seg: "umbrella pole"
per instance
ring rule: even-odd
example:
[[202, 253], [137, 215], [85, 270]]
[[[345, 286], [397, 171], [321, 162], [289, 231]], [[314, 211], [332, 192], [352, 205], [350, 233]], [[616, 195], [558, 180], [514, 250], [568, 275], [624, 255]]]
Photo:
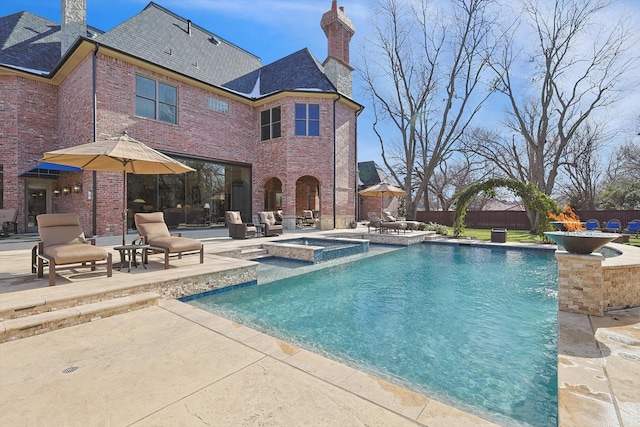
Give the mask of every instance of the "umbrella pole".
[[126, 170], [123, 170], [123, 193], [122, 216], [123, 229], [122, 234], [122, 245], [124, 246], [126, 243], [126, 237], [125, 237], [127, 229], [127, 223], [126, 225], [127, 216], [127, 212], [126, 201], [127, 197], [126, 190]]

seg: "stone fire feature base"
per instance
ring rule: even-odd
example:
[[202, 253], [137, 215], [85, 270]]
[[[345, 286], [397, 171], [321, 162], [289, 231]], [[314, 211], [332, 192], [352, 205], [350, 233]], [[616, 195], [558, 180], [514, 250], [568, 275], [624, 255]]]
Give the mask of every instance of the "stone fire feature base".
[[[554, 253], [558, 262], [558, 306], [560, 311], [599, 316], [603, 316], [604, 312], [608, 311], [640, 306], [640, 258], [638, 248], [625, 246], [622, 255], [610, 258], [606, 258], [597, 253], [585, 255], [572, 254], [560, 249]], [[616, 244], [616, 249], [624, 246]]]

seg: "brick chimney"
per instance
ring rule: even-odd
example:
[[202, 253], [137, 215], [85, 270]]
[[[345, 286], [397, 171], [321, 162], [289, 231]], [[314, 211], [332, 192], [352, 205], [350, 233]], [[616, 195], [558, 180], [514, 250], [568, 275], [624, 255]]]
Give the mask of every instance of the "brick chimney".
[[61, 49], [61, 56], [64, 56], [67, 51], [80, 36], [86, 36], [87, 32], [86, 19], [86, 0], [61, 0], [61, 29], [60, 33]]
[[355, 32], [355, 28], [351, 21], [344, 12], [344, 7], [338, 7], [337, 0], [333, 0], [331, 10], [325, 13], [322, 17], [320, 24], [328, 40], [328, 55], [323, 64], [327, 76], [341, 93], [351, 97], [352, 93], [352, 73], [353, 69], [349, 64], [349, 47], [350, 41]]

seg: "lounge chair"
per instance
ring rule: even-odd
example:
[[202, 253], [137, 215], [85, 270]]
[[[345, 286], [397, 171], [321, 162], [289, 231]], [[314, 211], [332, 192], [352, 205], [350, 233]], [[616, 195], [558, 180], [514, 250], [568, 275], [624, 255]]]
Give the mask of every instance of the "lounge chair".
[[17, 234], [17, 217], [18, 213], [17, 209], [9, 208], [5, 209], [0, 209], [0, 224], [2, 228], [2, 232], [0, 235], [0, 237], [5, 237], [9, 236], [9, 230], [12, 229], [14, 234]]
[[259, 222], [264, 225], [265, 229], [265, 236], [275, 236], [283, 233], [283, 226], [276, 223], [275, 215], [273, 211], [264, 211], [258, 213], [259, 218]]
[[162, 212], [154, 212], [152, 213], [136, 213], [134, 217], [136, 227], [142, 239], [142, 242], [149, 245], [149, 249], [143, 251], [143, 262], [147, 264], [149, 252], [160, 252], [164, 254], [164, 269], [169, 269], [169, 256], [173, 254], [180, 258], [184, 255], [189, 254], [200, 254], [200, 265], [204, 260], [203, 244], [199, 240], [190, 238], [182, 237], [180, 232], [171, 234], [164, 220], [164, 216]]
[[631, 235], [635, 235], [636, 239], [640, 234], [640, 219], [635, 219], [631, 221], [630, 221], [627, 226], [623, 231], [623, 233], [629, 234]]
[[303, 210], [302, 213], [302, 219], [303, 225], [314, 226], [318, 223], [319, 219], [315, 218], [312, 210]]
[[618, 233], [622, 233], [622, 226], [620, 220], [616, 219], [612, 219], [608, 221], [607, 221], [604, 227], [603, 226], [603, 231]]
[[590, 219], [585, 222], [585, 229], [588, 231], [593, 230], [597, 230], [600, 228], [600, 224], [598, 220], [596, 219]]
[[240, 212], [238, 211], [226, 211], [225, 217], [229, 232], [229, 236], [234, 239], [245, 239], [248, 237], [256, 237], [256, 228], [254, 224], [250, 223], [243, 223]]
[[37, 246], [37, 252], [34, 252], [37, 264], [37, 277], [43, 277], [44, 266], [48, 264], [49, 272], [49, 286], [54, 286], [56, 271], [64, 269], [73, 269], [86, 266], [90, 262], [91, 272], [96, 270], [96, 262], [106, 260], [107, 272], [107, 277], [112, 277], [112, 254], [106, 249], [95, 246], [95, 239], [86, 239], [81, 226], [78, 214], [42, 214], [37, 216], [38, 230], [41, 240]]
[[398, 234], [401, 229], [404, 233], [406, 230], [406, 224], [399, 222], [394, 222], [382, 221], [374, 212], [369, 212], [368, 216], [369, 216], [368, 232], [370, 232], [372, 227], [376, 230], [381, 233], [390, 231], [395, 230]]
[[382, 212], [384, 221], [389, 222], [396, 222], [403, 223], [406, 225], [406, 229], [410, 231], [417, 230], [419, 223], [418, 221], [414, 221], [398, 220], [393, 216], [391, 214], [388, 210], [383, 210]]

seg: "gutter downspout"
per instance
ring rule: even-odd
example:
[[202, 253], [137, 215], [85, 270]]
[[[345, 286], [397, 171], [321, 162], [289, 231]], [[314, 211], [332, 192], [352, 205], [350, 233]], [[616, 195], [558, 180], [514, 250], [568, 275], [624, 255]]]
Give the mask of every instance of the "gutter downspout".
[[[93, 55], [92, 76], [93, 80], [92, 85], [93, 98], [92, 102], [93, 116], [93, 140], [97, 142], [97, 69], [97, 53], [100, 45], [96, 43]], [[93, 224], [92, 235], [97, 236], [97, 196], [96, 198], [97, 190], [97, 172], [93, 170], [92, 189], [92, 212]]]
[[336, 191], [337, 169], [336, 154], [337, 150], [336, 143], [337, 145], [336, 130], [337, 132], [336, 119], [336, 103], [340, 100], [342, 96], [338, 92], [338, 98], [334, 99], [333, 106], [333, 229], [335, 229], [337, 220], [336, 215], [336, 209], [337, 205], [336, 200]]

